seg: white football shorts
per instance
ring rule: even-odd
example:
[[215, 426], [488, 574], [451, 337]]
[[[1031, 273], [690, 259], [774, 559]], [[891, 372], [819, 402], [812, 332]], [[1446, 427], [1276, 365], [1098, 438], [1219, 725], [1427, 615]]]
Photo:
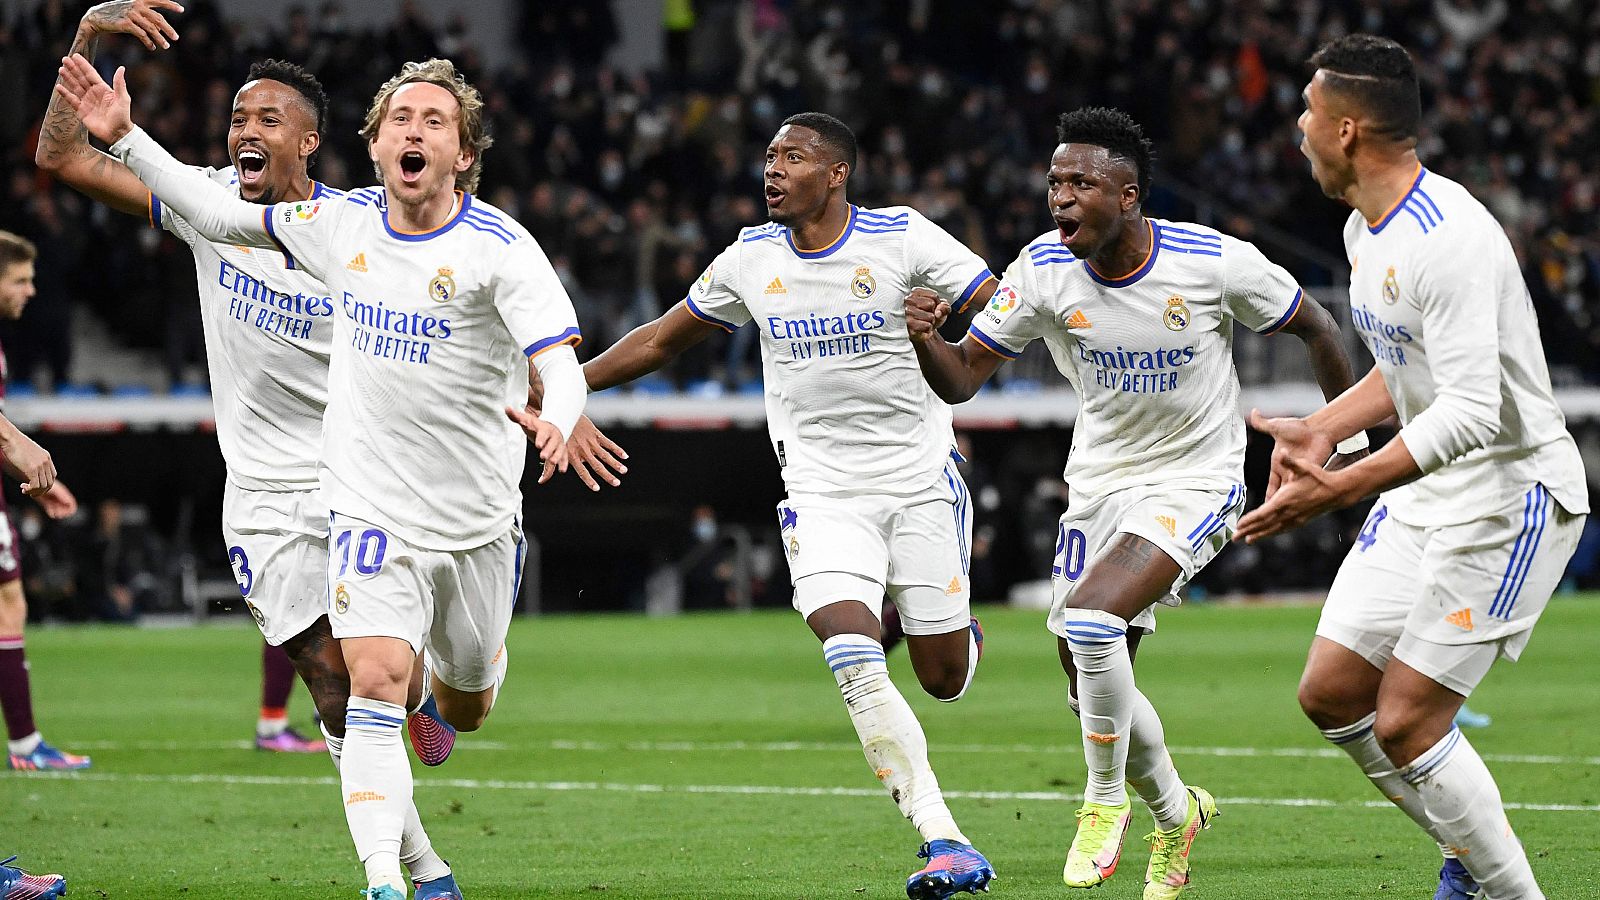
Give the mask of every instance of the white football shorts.
[[1459, 694], [1469, 695], [1499, 656], [1516, 661], [1560, 579], [1583, 531], [1586, 515], [1568, 513], [1542, 485], [1535, 485], [1505, 509], [1467, 523], [1429, 527], [1406, 524], [1391, 516], [1384, 496], [1378, 498], [1331, 587], [1315, 634], [1350, 648], [1381, 670], [1394, 657]]
[[230, 566], [245, 602], [267, 642], [275, 647], [303, 632], [327, 611], [327, 509], [317, 488], [299, 491], [260, 491], [241, 488], [229, 478], [223, 497], [223, 531]]
[[526, 547], [519, 519], [505, 534], [484, 546], [458, 551], [440, 551], [417, 547], [376, 525], [335, 512], [331, 514], [326, 588], [333, 633], [338, 639], [379, 636], [406, 640], [417, 654], [428, 648], [434, 674], [447, 685], [462, 692], [477, 692], [494, 686], [520, 585]]
[[841, 497], [813, 494], [793, 494], [778, 506], [781, 540], [795, 590], [793, 605], [805, 617], [832, 603], [849, 600], [861, 601], [878, 616], [885, 593], [897, 605], [906, 634], [917, 635], [941, 634], [970, 627], [970, 585], [968, 577], [972, 531], [970, 496], [952, 458], [930, 488], [910, 496], [881, 495]]
[[[1081, 576], [1117, 533], [1129, 533], [1147, 540], [1179, 564], [1181, 572], [1159, 604], [1175, 606], [1180, 602], [1177, 592], [1227, 546], [1245, 504], [1246, 492], [1243, 484], [1220, 482], [1213, 486], [1190, 482], [1186, 486], [1140, 485], [1093, 497], [1070, 489], [1068, 510], [1060, 517], [1052, 576], [1052, 605], [1047, 617], [1047, 629], [1065, 639], [1065, 616], [1068, 603]], [[1147, 634], [1155, 631], [1155, 604], [1135, 616], [1129, 624]]]

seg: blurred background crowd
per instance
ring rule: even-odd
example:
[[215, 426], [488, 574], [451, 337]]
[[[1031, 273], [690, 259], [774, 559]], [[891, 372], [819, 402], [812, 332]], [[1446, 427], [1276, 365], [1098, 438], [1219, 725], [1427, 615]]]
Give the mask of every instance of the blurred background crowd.
[[[941, 224], [1001, 270], [1025, 243], [1047, 228], [1042, 177], [1058, 113], [1088, 103], [1122, 107], [1141, 121], [1158, 149], [1149, 213], [1209, 223], [1251, 241], [1337, 303], [1345, 268], [1339, 234], [1347, 209], [1319, 195], [1297, 147], [1305, 59], [1324, 40], [1357, 29], [1397, 38], [1413, 52], [1424, 83], [1424, 163], [1469, 187], [1505, 224], [1526, 270], [1557, 385], [1600, 384], [1600, 3], [1578, 0], [1005, 0], [982, 4], [917, 0], [665, 0], [659, 7], [663, 62], [643, 70], [618, 51], [625, 4], [608, 0], [508, 3], [514, 34], [494, 63], [472, 42], [464, 12], [404, 0], [384, 24], [356, 23], [339, 1], [288, 8], [277, 20], [244, 19], [240, 4], [187, 0], [175, 48], [151, 54], [130, 39], [102, 43], [99, 66], [128, 65], [137, 119], [181, 159], [223, 167], [230, 102], [252, 61], [272, 56], [303, 64], [320, 76], [333, 102], [314, 178], [342, 188], [374, 180], [357, 129], [375, 88], [406, 60], [451, 56], [484, 92], [496, 145], [487, 154], [480, 195], [519, 219], [544, 246], [575, 299], [584, 333], [583, 359], [670, 307], [741, 226], [760, 223], [762, 150], [784, 116], [812, 108], [837, 114], [856, 130], [864, 152], [849, 193], [862, 206], [911, 205]], [[39, 295], [20, 322], [0, 328], [15, 395], [206, 391], [192, 258], [176, 239], [91, 204], [37, 172], [32, 161], [38, 125], [60, 60], [87, 2], [10, 0], [0, 17], [0, 225], [40, 243]], [[698, 346], [646, 388], [711, 395], [760, 389], [754, 334], [737, 334]], [[989, 508], [1009, 510], [1017, 537], [1050, 533], [1065, 444], [1059, 440], [1013, 484], [998, 478]], [[1241, 551], [1228, 578], [1270, 581], [1273, 563]], [[990, 457], [1030, 453], [1006, 441]], [[1284, 578], [1304, 571], [1286, 557]]]

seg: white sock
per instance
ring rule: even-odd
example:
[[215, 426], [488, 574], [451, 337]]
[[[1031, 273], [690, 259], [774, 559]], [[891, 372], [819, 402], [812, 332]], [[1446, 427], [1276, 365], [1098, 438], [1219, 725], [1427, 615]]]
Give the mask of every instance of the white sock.
[[8, 740], [8, 752], [13, 755], [24, 756], [32, 754], [42, 742], [42, 734], [36, 730], [32, 733], [18, 740]]
[[1445, 737], [1411, 763], [1399, 769], [1400, 776], [1419, 793], [1429, 818], [1443, 842], [1454, 849], [1459, 859], [1487, 895], [1495, 900], [1544, 900], [1523, 849], [1506, 818], [1500, 792], [1486, 765], [1458, 728], [1452, 727]]
[[946, 839], [971, 844], [951, 816], [928, 760], [925, 734], [907, 703], [890, 680], [881, 644], [876, 639], [856, 634], [844, 634], [827, 639], [823, 645], [824, 655], [839, 685], [849, 715], [861, 741], [869, 765], [887, 789], [904, 815], [926, 840]]
[[1404, 812], [1438, 844], [1442, 854], [1447, 858], [1456, 856], [1440, 837], [1428, 816], [1421, 797], [1413, 786], [1406, 782], [1377, 742], [1372, 728], [1377, 716], [1375, 712], [1350, 725], [1339, 728], [1320, 730], [1323, 736], [1350, 756], [1378, 790]]
[[1084, 752], [1088, 771], [1085, 799], [1089, 802], [1115, 806], [1125, 802], [1126, 764], [1129, 750], [1127, 737], [1131, 728], [1137, 691], [1126, 641], [1127, 622], [1118, 616], [1098, 610], [1068, 609], [1065, 625], [1076, 671]]
[[369, 888], [388, 884], [404, 894], [407, 886], [401, 871], [399, 856], [407, 809], [412, 806], [413, 783], [402, 735], [405, 713], [404, 706], [351, 695], [347, 704], [346, 736], [343, 742], [340, 770], [346, 816], [358, 856], [366, 868]]
[[1169, 831], [1181, 827], [1188, 819], [1189, 796], [1186, 786], [1179, 776], [1164, 742], [1164, 729], [1157, 713], [1147, 698], [1137, 689], [1134, 693], [1134, 709], [1129, 731], [1125, 775], [1128, 782], [1148, 805], [1160, 830]]
[[280, 718], [258, 718], [257, 729], [257, 737], [274, 737], [286, 731], [289, 725], [289, 719], [285, 716]]
[[[433, 850], [430, 839], [420, 820], [414, 801], [408, 810], [402, 836], [399, 857], [414, 882], [425, 882], [443, 877], [451, 872], [449, 865]], [[336, 771], [340, 771], [343, 745], [343, 739], [330, 734], [323, 725], [322, 732]]]
[[979, 659], [979, 652], [976, 637], [970, 625], [967, 630], [968, 638], [967, 672], [963, 686], [957, 694], [949, 698], [937, 698], [942, 702], [952, 703], [962, 698], [973, 682]]

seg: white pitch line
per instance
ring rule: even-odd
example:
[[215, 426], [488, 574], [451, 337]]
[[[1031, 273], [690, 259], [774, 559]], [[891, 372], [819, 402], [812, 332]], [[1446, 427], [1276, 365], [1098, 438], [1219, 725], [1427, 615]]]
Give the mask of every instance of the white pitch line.
[[[667, 741], [618, 742], [555, 740], [521, 743], [460, 739], [456, 747], [474, 751], [548, 750], [586, 752], [611, 752], [620, 751], [654, 753], [725, 752], [781, 753], [786, 752], [860, 752], [860, 744], [843, 742], [753, 742], [739, 741], [711, 742]], [[1171, 746], [1169, 750], [1174, 756], [1345, 759], [1347, 755], [1333, 747], [1286, 747], [1280, 748]], [[70, 746], [79, 750], [140, 751], [253, 750], [253, 741], [240, 740], [200, 742], [170, 741], [73, 741]], [[1058, 746], [1038, 745], [936, 744], [930, 748], [935, 754], [1052, 754], [1078, 751], [1078, 744], [1063, 744]], [[1483, 753], [1486, 762], [1564, 766], [1600, 766], [1600, 756], [1569, 756]]]
[[[510, 781], [506, 780], [421, 778], [415, 781], [416, 787], [500, 791], [545, 792], [601, 792], [641, 794], [705, 794], [816, 797], [883, 797], [883, 789], [843, 787], [809, 787], [766, 785], [683, 785], [578, 781]], [[102, 772], [49, 772], [32, 772], [17, 778], [124, 783], [244, 785], [249, 786], [309, 786], [336, 787], [340, 782], [333, 777], [202, 774], [157, 774]], [[1386, 801], [1342, 801], [1314, 798], [1276, 798], [1222, 797], [1217, 799], [1220, 805], [1360, 809], [1384, 809], [1393, 806]], [[959, 799], [1080, 803], [1082, 794], [1048, 791], [944, 791], [945, 797]], [[1600, 805], [1505, 803], [1503, 808], [1513, 811], [1572, 812], [1600, 813]]]

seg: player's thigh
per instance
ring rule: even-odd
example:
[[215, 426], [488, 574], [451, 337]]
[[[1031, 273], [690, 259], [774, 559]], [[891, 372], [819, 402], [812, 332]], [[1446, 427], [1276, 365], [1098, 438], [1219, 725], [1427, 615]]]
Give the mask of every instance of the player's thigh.
[[[1586, 517], [1568, 513], [1537, 485], [1512, 508], [1468, 523], [1433, 529], [1423, 553], [1422, 567], [1426, 589], [1408, 617], [1394, 657], [1463, 696], [1470, 694], [1497, 658], [1517, 659], [1561, 578], [1580, 537]], [[1493, 648], [1488, 654], [1452, 649], [1482, 646]]]
[[[972, 529], [970, 496], [952, 461], [934, 490], [909, 500], [891, 516], [888, 527], [889, 572], [887, 590], [898, 610], [905, 633], [915, 638], [966, 631], [970, 624], [970, 582], [968, 577]], [[948, 642], [964, 659], [966, 648], [965, 639]]]
[[503, 535], [487, 545], [449, 554], [452, 563], [439, 569], [438, 593], [429, 640], [433, 670], [439, 681], [461, 693], [474, 693], [493, 688], [506, 655], [506, 639], [520, 587], [527, 544], [519, 521]]
[[808, 621], [823, 607], [845, 601], [859, 601], [879, 615], [888, 573], [888, 546], [885, 535], [886, 518], [881, 505], [868, 498], [836, 498], [811, 495], [793, 495], [778, 506], [781, 545], [787, 559], [794, 591], [793, 606]]
[[1046, 623], [1052, 633], [1064, 638], [1067, 610], [1075, 605], [1079, 590], [1092, 576], [1092, 565], [1104, 557], [1121, 535], [1131, 535], [1154, 547], [1166, 559], [1153, 561], [1158, 566], [1177, 570], [1169, 580], [1163, 575], [1152, 589], [1135, 578], [1127, 582], [1145, 595], [1130, 599], [1140, 609], [1129, 618], [1130, 628], [1149, 634], [1155, 630], [1156, 604], [1178, 605], [1177, 591], [1226, 547], [1244, 504], [1244, 485], [1220, 483], [1211, 485], [1173, 487], [1153, 486], [1127, 489], [1095, 497], [1074, 494], [1069, 508], [1059, 521], [1052, 577], [1052, 607]]
[[328, 611], [327, 571], [328, 555], [327, 516], [317, 491], [269, 492], [244, 490], [229, 482], [225, 490], [223, 508], [223, 534], [231, 567], [242, 597], [268, 643], [277, 646], [304, 631]]
[[1386, 668], [1412, 609], [1417, 605], [1423, 591], [1422, 554], [1427, 531], [1392, 518], [1383, 498], [1379, 498], [1338, 570], [1323, 607], [1315, 635], [1349, 650], [1380, 671]]
[[388, 637], [406, 641], [414, 653], [420, 653], [434, 615], [437, 569], [447, 561], [448, 554], [416, 547], [378, 525], [334, 512], [330, 515], [329, 548], [326, 585], [329, 596], [329, 621], [335, 638]]

